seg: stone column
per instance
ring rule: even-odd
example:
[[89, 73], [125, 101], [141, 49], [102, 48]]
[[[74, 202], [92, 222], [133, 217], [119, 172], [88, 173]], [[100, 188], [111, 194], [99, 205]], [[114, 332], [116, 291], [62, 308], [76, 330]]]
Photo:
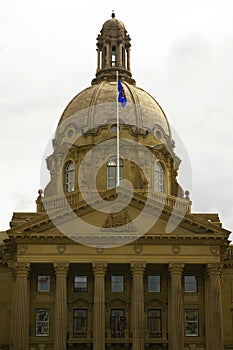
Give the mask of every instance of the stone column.
[[127, 70], [131, 71], [130, 70], [130, 50], [128, 47], [127, 52]]
[[97, 262], [93, 262], [92, 266], [94, 275], [94, 301], [93, 324], [93, 350], [105, 350], [105, 282], [104, 280], [107, 267], [107, 263]]
[[97, 48], [97, 73], [99, 71], [100, 67], [100, 50], [101, 49]]
[[66, 278], [68, 270], [69, 264], [65, 262], [54, 263], [54, 267], [56, 276], [55, 302], [54, 326], [54, 349], [58, 350], [62, 350], [66, 349], [67, 327], [67, 287]]
[[28, 297], [29, 299], [28, 292], [28, 276], [30, 268], [30, 263], [18, 262], [16, 265], [16, 295], [15, 303], [14, 326], [14, 339], [13, 350], [28, 350], [29, 332], [29, 308], [28, 301], [29, 303]]
[[221, 276], [222, 268], [220, 264], [208, 264], [206, 270], [207, 274], [206, 285], [206, 340], [207, 350], [224, 350], [223, 333], [222, 306], [221, 297], [221, 289], [220, 280]]
[[133, 285], [132, 290], [133, 288], [132, 299], [132, 314], [131, 312], [132, 317], [131, 324], [132, 322], [133, 340], [133, 350], [144, 350], [144, 329], [145, 325], [144, 318], [144, 294], [143, 275], [146, 265], [145, 263], [139, 262], [131, 262], [131, 270], [133, 278]]
[[171, 277], [171, 288], [170, 303], [171, 307], [170, 308], [171, 316], [169, 340], [169, 350], [184, 350], [184, 319], [183, 300], [182, 285], [181, 280], [184, 264], [174, 263], [169, 264], [169, 269]]
[[110, 61], [111, 63], [111, 59], [110, 54], [111, 54], [110, 49], [110, 42], [107, 42], [105, 48], [106, 46], [106, 51], [105, 62], [105, 66], [102, 68], [109, 68], [111, 66]]

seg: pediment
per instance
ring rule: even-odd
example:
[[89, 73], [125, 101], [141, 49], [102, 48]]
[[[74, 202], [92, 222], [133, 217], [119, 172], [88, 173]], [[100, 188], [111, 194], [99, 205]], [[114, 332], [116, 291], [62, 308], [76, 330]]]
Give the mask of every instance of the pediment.
[[[127, 191], [123, 193], [120, 201], [118, 203], [119, 211], [116, 206], [115, 201], [118, 195], [114, 190], [109, 190], [102, 196], [101, 201], [94, 199], [95, 209], [92, 204], [88, 204], [84, 201], [81, 201], [72, 207], [63, 208], [53, 213], [45, 213], [37, 216], [7, 231], [8, 235], [15, 238], [20, 237], [63, 237], [62, 229], [68, 222], [72, 230], [77, 230], [77, 217], [80, 223], [84, 222], [83, 229], [85, 235], [86, 231], [85, 225], [92, 227], [97, 227], [103, 235], [112, 235], [126, 232], [137, 238], [143, 237], [147, 238], [152, 237], [156, 238], [177, 237], [190, 237], [197, 234], [200, 237], [217, 235], [227, 238], [230, 232], [213, 223], [202, 215], [190, 214], [180, 212], [168, 206], [163, 206], [159, 203], [150, 199], [148, 204], [148, 199], [144, 196], [135, 193], [129, 199]], [[168, 223], [170, 223], [170, 227], [175, 226], [172, 231], [168, 233]], [[128, 202], [127, 206], [123, 205]], [[145, 230], [146, 226], [150, 227]]]

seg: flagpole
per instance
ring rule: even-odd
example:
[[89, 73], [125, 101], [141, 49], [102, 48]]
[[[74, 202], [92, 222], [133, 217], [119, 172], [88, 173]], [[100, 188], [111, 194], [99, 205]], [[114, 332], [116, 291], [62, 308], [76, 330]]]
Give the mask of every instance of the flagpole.
[[116, 187], [119, 187], [120, 185], [120, 174], [119, 157], [119, 111], [118, 94], [118, 82], [119, 78], [118, 69], [116, 72], [117, 94], [117, 116], [116, 120], [117, 124], [117, 172]]

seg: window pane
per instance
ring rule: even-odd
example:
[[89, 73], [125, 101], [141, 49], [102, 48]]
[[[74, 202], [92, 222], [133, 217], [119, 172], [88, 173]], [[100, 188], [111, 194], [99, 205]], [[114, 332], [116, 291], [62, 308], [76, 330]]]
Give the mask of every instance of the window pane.
[[[107, 163], [107, 188], [110, 189], [115, 187], [116, 186], [117, 170], [117, 159], [118, 158], [114, 157], [110, 159], [109, 159]], [[122, 159], [119, 159], [119, 177], [120, 183], [122, 182], [123, 178], [123, 163]]]
[[184, 288], [185, 292], [197, 292], [197, 277], [193, 275], [187, 275], [185, 276], [184, 277]]
[[74, 163], [71, 161], [66, 164], [64, 174], [64, 178], [65, 192], [70, 192], [74, 191], [75, 180]]
[[87, 310], [85, 309], [74, 309], [73, 324], [74, 333], [74, 337], [84, 338], [86, 337], [87, 323]]
[[155, 190], [156, 192], [165, 193], [166, 189], [165, 188], [165, 177], [163, 168], [160, 162], [156, 162], [155, 167]]
[[159, 309], [152, 309], [148, 310], [148, 323], [149, 337], [152, 338], [162, 338], [162, 325], [161, 314], [161, 310]]
[[36, 312], [36, 336], [49, 336], [49, 309], [37, 309]]
[[198, 310], [185, 310], [185, 335], [188, 336], [197, 336], [199, 335], [198, 318]]
[[112, 309], [111, 312], [110, 321], [111, 337], [114, 338], [123, 338], [125, 334], [126, 322], [126, 318], [124, 315], [124, 310], [122, 309]]
[[160, 275], [148, 275], [148, 292], [160, 292]]
[[124, 290], [124, 276], [120, 275], [112, 275], [111, 278], [111, 291], [114, 292], [123, 292]]
[[77, 292], [87, 292], [88, 290], [88, 283], [87, 276], [79, 275], [81, 276], [75, 276], [74, 281], [74, 291]]
[[38, 292], [50, 292], [50, 275], [38, 275], [38, 279], [37, 288]]

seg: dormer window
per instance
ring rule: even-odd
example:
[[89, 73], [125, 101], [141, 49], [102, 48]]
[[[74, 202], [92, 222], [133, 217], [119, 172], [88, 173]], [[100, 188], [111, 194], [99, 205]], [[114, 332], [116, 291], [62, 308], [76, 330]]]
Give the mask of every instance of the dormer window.
[[160, 162], [156, 162], [155, 165], [155, 190], [156, 192], [165, 193], [166, 191], [166, 186], [164, 170]]
[[115, 67], [116, 65], [116, 48], [114, 45], [112, 48], [112, 56], [111, 63], [112, 67]]
[[74, 163], [71, 161], [70, 161], [65, 165], [64, 176], [64, 189], [66, 193], [74, 191], [75, 187], [75, 178]]

